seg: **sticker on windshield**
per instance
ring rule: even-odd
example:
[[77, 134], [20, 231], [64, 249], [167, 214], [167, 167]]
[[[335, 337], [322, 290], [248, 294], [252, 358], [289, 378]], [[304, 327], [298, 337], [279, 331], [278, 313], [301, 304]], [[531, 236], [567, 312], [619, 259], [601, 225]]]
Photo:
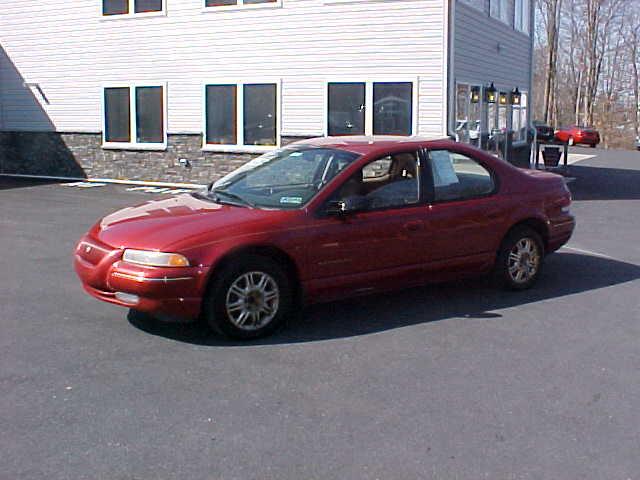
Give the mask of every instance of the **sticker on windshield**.
[[303, 199], [301, 198], [303, 197], [281, 197], [280, 199], [280, 203], [283, 204], [293, 204], [297, 205], [302, 204]]

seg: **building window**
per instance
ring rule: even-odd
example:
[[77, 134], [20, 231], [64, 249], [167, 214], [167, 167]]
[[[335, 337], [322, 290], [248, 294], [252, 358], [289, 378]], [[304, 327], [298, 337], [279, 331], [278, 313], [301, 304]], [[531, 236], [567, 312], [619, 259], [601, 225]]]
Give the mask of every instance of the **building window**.
[[528, 120], [527, 110], [528, 108], [528, 96], [527, 92], [522, 92], [521, 95], [520, 105], [512, 105], [512, 129], [514, 132], [514, 140], [527, 140]]
[[329, 136], [352, 135], [365, 135], [365, 121], [366, 83], [330, 83], [328, 86], [328, 119], [327, 132]]
[[104, 130], [105, 142], [131, 143], [130, 89], [127, 87], [118, 87], [116, 88], [107, 88], [104, 90], [105, 106], [105, 126]]
[[530, 34], [530, 13], [531, 0], [515, 0], [515, 29], [527, 34]]
[[109, 148], [156, 149], [166, 149], [166, 116], [165, 112], [166, 102], [165, 96], [166, 90], [163, 85], [129, 85], [125, 86], [106, 86], [103, 91], [104, 113], [103, 146]]
[[373, 135], [411, 135], [412, 131], [413, 87], [412, 82], [403, 82], [399, 83], [389, 82], [378, 82], [373, 84]]
[[479, 146], [481, 127], [482, 105], [482, 88], [478, 85], [459, 84], [456, 89], [456, 99], [455, 103], [456, 113], [456, 119], [455, 132], [457, 141]]
[[103, 16], [134, 15], [140, 15], [154, 13], [163, 12], [164, 8], [164, 0], [102, 0], [102, 12]]
[[411, 81], [379, 81], [377, 82], [328, 82], [327, 87], [326, 118], [326, 133], [330, 136], [353, 135], [395, 135], [408, 136], [414, 133], [416, 95], [415, 82]]
[[500, 20], [507, 24], [511, 24], [509, 16], [509, 0], [490, 0], [490, 16]]
[[205, 114], [204, 148], [214, 150], [236, 150], [263, 151], [268, 150], [279, 145], [279, 83], [266, 82], [262, 83], [218, 83], [205, 85], [204, 98], [205, 104], [204, 108]]
[[272, 7], [278, 7], [282, 5], [282, 0], [204, 0], [204, 11], [214, 10], [218, 10], [222, 8], [249, 8]]

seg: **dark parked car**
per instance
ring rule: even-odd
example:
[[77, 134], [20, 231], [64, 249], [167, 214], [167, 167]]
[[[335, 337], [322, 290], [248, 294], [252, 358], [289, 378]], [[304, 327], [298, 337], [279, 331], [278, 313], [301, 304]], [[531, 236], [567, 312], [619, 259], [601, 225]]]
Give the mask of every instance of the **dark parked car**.
[[537, 137], [539, 141], [553, 141], [555, 138], [555, 132], [553, 128], [543, 122], [539, 121], [534, 121], [533, 123], [537, 133]]
[[567, 243], [574, 229], [574, 219], [569, 211], [571, 197], [562, 177], [545, 172], [519, 169], [475, 148], [448, 140], [431, 140], [412, 137], [332, 137], [299, 142], [257, 158], [202, 191], [153, 201], [114, 213], [97, 222], [79, 242], [75, 251], [75, 268], [87, 292], [98, 299], [141, 311], [190, 319], [202, 316], [216, 331], [236, 338], [252, 338], [270, 333], [302, 304], [380, 292], [492, 272], [504, 286], [518, 291], [533, 286], [540, 274], [544, 257]]
[[591, 148], [595, 148], [600, 142], [600, 136], [598, 131], [591, 127], [581, 126], [577, 126], [573, 126], [565, 127], [558, 130], [555, 133], [557, 139], [570, 145], [578, 145], [582, 144], [590, 146]]

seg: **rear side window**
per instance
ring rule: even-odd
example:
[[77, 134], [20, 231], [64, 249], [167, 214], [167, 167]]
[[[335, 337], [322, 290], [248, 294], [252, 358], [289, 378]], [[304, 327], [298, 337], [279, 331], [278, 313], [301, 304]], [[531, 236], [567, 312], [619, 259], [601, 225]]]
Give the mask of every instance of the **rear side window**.
[[453, 201], [485, 196], [494, 192], [496, 186], [492, 174], [483, 166], [475, 160], [464, 155], [446, 150], [435, 150], [429, 152], [431, 172], [434, 184], [434, 201]]

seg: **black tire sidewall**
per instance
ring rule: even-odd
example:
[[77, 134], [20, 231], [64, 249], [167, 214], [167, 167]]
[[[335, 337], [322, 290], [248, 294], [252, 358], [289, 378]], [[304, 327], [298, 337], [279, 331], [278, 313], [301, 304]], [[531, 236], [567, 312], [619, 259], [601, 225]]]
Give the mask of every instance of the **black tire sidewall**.
[[[544, 245], [541, 237], [536, 231], [528, 227], [523, 226], [514, 228], [505, 238], [501, 246], [496, 264], [496, 275], [499, 282], [506, 288], [513, 290], [525, 290], [530, 288], [536, 283], [540, 276], [543, 266], [545, 254]], [[531, 238], [536, 244], [540, 254], [540, 262], [536, 274], [526, 282], [522, 283], [518, 283], [514, 281], [509, 273], [509, 255], [514, 246], [524, 238]]]
[[[213, 278], [204, 301], [204, 317], [211, 328], [218, 333], [229, 338], [240, 339], [249, 339], [262, 337], [271, 334], [285, 323], [289, 316], [293, 303], [293, 298], [291, 281], [286, 272], [277, 262], [268, 257], [256, 255], [246, 255], [230, 261], [218, 271], [214, 271]], [[251, 271], [259, 271], [269, 274], [277, 283], [280, 294], [278, 312], [272, 321], [259, 329], [251, 331], [240, 329], [231, 322], [226, 311], [226, 298], [228, 290], [234, 281], [240, 276]]]

